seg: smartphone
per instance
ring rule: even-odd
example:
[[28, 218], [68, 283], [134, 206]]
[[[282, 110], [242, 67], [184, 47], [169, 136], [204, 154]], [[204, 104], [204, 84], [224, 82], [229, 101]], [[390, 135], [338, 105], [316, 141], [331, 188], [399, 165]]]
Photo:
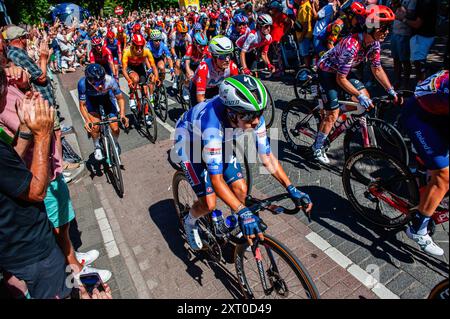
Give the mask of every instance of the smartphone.
[[91, 274], [86, 274], [80, 275], [80, 280], [82, 284], [83, 284], [90, 296], [92, 296], [92, 293], [95, 288], [97, 288], [99, 292], [105, 291], [103, 283], [98, 273], [89, 273]]

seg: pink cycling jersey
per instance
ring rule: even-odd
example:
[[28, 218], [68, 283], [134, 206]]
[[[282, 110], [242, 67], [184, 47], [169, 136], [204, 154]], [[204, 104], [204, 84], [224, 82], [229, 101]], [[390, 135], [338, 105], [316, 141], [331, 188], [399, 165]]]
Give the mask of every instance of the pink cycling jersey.
[[354, 34], [344, 38], [333, 48], [325, 53], [319, 61], [318, 65], [321, 70], [328, 72], [346, 75], [350, 72], [351, 69], [367, 59], [371, 64], [371, 66], [376, 68], [381, 66], [380, 55], [381, 47], [380, 42], [376, 41], [366, 46], [364, 46], [362, 34]]
[[250, 52], [258, 48], [262, 48], [262, 53], [268, 53], [269, 47], [272, 42], [272, 38], [270, 34], [264, 35], [259, 31], [253, 30], [245, 34], [240, 37], [236, 42], [237, 47], [241, 49], [242, 51], [246, 52]]

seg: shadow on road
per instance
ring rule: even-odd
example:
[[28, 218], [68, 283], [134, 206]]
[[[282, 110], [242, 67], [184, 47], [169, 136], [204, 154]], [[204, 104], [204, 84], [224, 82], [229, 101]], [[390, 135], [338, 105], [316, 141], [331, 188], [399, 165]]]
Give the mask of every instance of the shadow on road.
[[180, 260], [184, 262], [186, 266], [186, 271], [201, 287], [205, 284], [203, 280], [203, 269], [198, 266], [199, 261], [215, 273], [215, 278], [221, 281], [224, 286], [234, 298], [239, 299], [244, 297], [240, 291], [238, 280], [222, 263], [218, 264], [209, 260], [207, 255], [202, 252], [197, 253], [191, 250], [186, 243], [184, 236], [180, 229], [180, 224], [175, 211], [173, 199], [166, 199], [153, 204], [149, 209], [149, 216], [161, 232], [169, 247], [173, 254], [177, 256]]
[[[377, 226], [365, 220], [356, 213], [348, 200], [325, 188], [314, 186], [305, 186], [300, 189], [309, 194], [314, 204], [312, 220], [327, 229], [335, 235], [343, 239], [353, 243], [370, 251], [372, 255], [376, 258], [382, 259], [387, 262], [398, 268], [402, 267], [401, 264], [410, 264], [418, 262], [437, 272], [448, 273], [448, 265], [443, 261], [423, 253], [402, 240], [400, 236], [404, 229], [396, 229], [388, 230]], [[351, 235], [331, 224], [328, 220], [332, 220], [350, 228], [358, 237]]]

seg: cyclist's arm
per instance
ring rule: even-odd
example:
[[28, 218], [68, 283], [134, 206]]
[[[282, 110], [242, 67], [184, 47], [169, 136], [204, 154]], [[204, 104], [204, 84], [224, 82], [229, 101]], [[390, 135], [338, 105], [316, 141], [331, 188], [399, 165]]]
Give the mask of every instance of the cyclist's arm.
[[127, 82], [129, 83], [131, 82], [131, 78], [129, 77], [127, 69], [128, 69], [128, 57], [126, 53], [125, 53], [122, 59], [122, 73]]
[[377, 80], [383, 87], [386, 90], [392, 88], [391, 82], [390, 81], [388, 77], [383, 68], [384, 67], [378, 66], [380, 67], [371, 67], [371, 70], [374, 76]]
[[240, 54], [240, 58], [241, 66], [243, 69], [247, 69], [248, 68], [246, 62], [246, 54], [247, 52], [245, 50], [241, 50]]
[[231, 190], [225, 181], [222, 174], [218, 174], [216, 175], [210, 175], [211, 183], [215, 192], [219, 198], [235, 212], [239, 210], [239, 208], [242, 204], [236, 196]]
[[79, 104], [80, 112], [82, 115], [85, 122], [88, 123], [90, 122], [90, 118], [89, 113], [87, 110], [86, 101], [84, 100], [79, 100]]
[[119, 94], [115, 96], [119, 106], [120, 117], [123, 118], [127, 117], [126, 116], [125, 107], [125, 101], [124, 97], [122, 93]]
[[275, 154], [271, 153], [267, 155], [265, 154], [260, 154], [259, 157], [261, 161], [264, 166], [279, 183], [285, 188], [292, 184], [290, 180], [281, 165], [278, 160], [274, 155]]
[[149, 71], [150, 67], [153, 71], [153, 83], [157, 83], [155, 82], [159, 81], [159, 72], [157, 67], [152, 57], [147, 57], [145, 60], [146, 66]]
[[89, 53], [89, 63], [93, 64], [94, 62], [95, 64], [95, 57], [93, 52], [92, 49]]
[[201, 62], [198, 68], [197, 75], [195, 79], [196, 93], [197, 103], [200, 103], [204, 101], [207, 87], [208, 70], [208, 66], [205, 62]]
[[269, 59], [268, 57], [268, 53], [264, 51], [261, 52], [261, 57], [264, 62], [267, 66], [271, 64]]
[[347, 78], [347, 74], [343, 74], [337, 73], [336, 76], [336, 81], [340, 87], [353, 96], [358, 97], [360, 93], [359, 92], [351, 83]]

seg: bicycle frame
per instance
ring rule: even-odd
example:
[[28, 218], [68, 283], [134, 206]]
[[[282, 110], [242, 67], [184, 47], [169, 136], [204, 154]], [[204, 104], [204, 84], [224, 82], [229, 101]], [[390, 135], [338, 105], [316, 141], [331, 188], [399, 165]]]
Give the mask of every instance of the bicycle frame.
[[[103, 144], [105, 155], [106, 153], [106, 162], [110, 167], [111, 165], [110, 154], [108, 144], [108, 137], [113, 141], [114, 141], [111, 130], [110, 129], [109, 124], [119, 122], [121, 121], [119, 119], [113, 120], [109, 120], [106, 116], [104, 109], [102, 105], [99, 105], [100, 115], [101, 121], [92, 124], [96, 125], [100, 125], [100, 135], [103, 140], [104, 146]], [[119, 165], [121, 165], [121, 161], [119, 156]]]

